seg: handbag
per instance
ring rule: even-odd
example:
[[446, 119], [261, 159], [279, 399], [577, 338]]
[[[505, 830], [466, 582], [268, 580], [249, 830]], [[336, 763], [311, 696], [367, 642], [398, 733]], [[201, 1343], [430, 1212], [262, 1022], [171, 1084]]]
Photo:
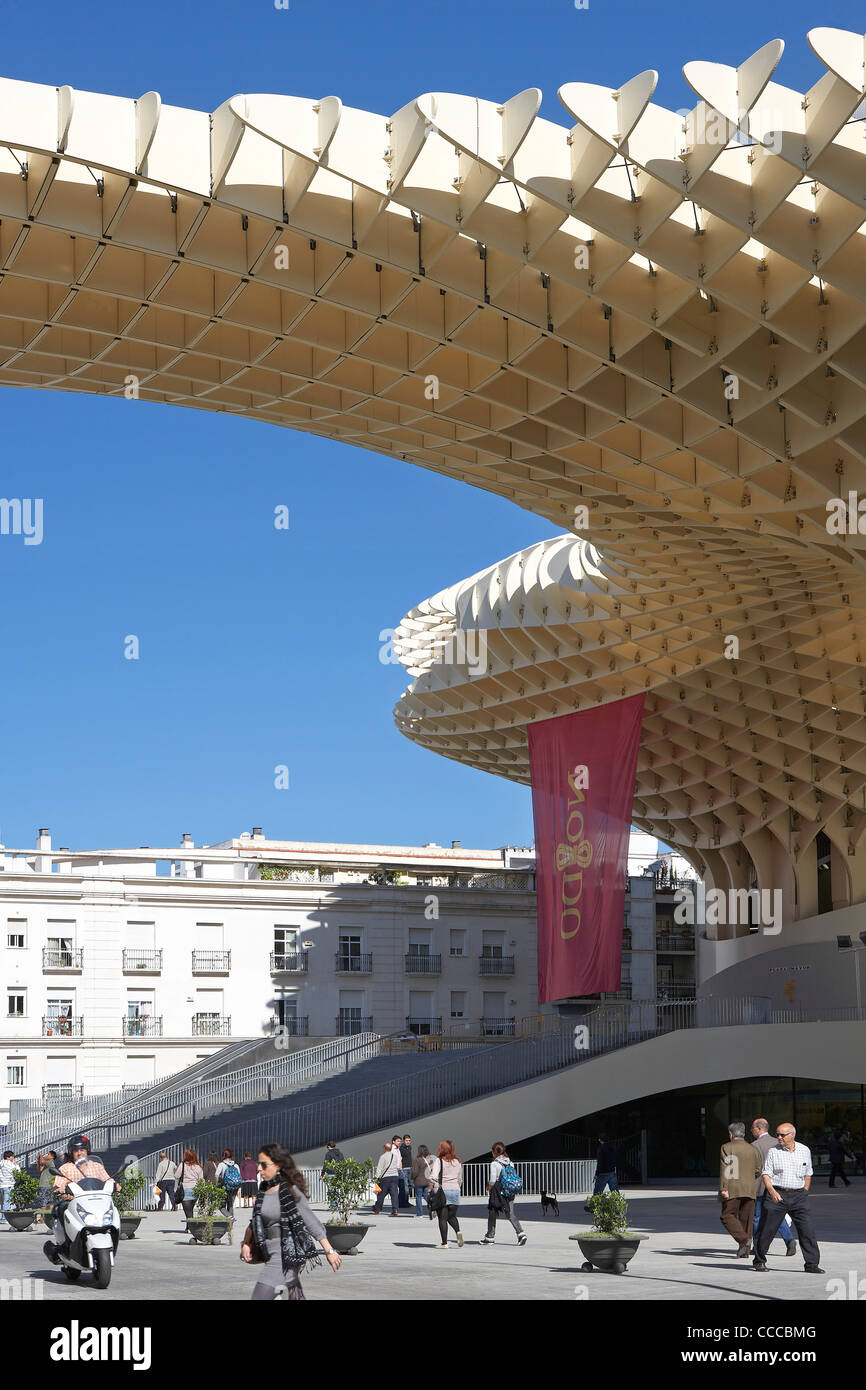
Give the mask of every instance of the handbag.
[[184, 1189], [183, 1182], [185, 1170], [185, 1166], [182, 1164], [181, 1171], [181, 1175], [178, 1181], [178, 1188], [175, 1194], [175, 1203], [177, 1206], [181, 1205], [184, 1200]]
[[[252, 1225], [251, 1223], [248, 1227], [241, 1245], [249, 1245], [252, 1259], [245, 1263], [257, 1264], [261, 1264], [265, 1263], [260, 1247], [256, 1239]], [[240, 1259], [243, 1260], [243, 1253], [241, 1249]]]
[[[443, 1188], [439, 1180], [435, 1180], [437, 1184], [435, 1190], [431, 1192], [428, 1185], [427, 1204], [431, 1212], [438, 1212], [447, 1205], [447, 1199]], [[442, 1163], [440, 1159], [439, 1166], [439, 1175], [441, 1180], [442, 1170]], [[434, 1180], [431, 1178], [431, 1185]]]

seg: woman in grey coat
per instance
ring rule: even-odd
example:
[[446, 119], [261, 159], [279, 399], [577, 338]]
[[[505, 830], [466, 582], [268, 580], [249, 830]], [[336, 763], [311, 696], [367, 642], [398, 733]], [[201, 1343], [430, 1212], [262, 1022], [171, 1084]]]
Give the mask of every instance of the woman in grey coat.
[[330, 1246], [324, 1226], [309, 1206], [304, 1180], [289, 1152], [280, 1144], [266, 1144], [259, 1150], [258, 1163], [262, 1181], [241, 1251], [242, 1261], [261, 1265], [251, 1299], [258, 1301], [272, 1301], [284, 1287], [289, 1300], [305, 1300], [299, 1277], [304, 1267], [319, 1265], [315, 1241], [319, 1242], [332, 1269], [339, 1270], [342, 1257]]

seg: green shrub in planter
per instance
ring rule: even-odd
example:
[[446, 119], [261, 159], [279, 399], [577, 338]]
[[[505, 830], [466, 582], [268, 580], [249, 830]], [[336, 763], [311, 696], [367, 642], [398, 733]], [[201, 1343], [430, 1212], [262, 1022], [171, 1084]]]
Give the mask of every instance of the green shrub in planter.
[[219, 1213], [225, 1213], [227, 1192], [223, 1186], [200, 1179], [193, 1190], [194, 1206], [194, 1216], [200, 1218], [210, 1218]]
[[637, 1238], [635, 1233], [627, 1230], [627, 1201], [620, 1191], [609, 1191], [591, 1197], [588, 1202], [593, 1218], [593, 1230], [580, 1233], [582, 1239], [621, 1237], [629, 1239]]
[[331, 1223], [348, 1225], [360, 1202], [365, 1198], [374, 1170], [373, 1159], [368, 1159], [362, 1162], [351, 1159], [327, 1160], [324, 1165], [324, 1179], [327, 1189], [329, 1206], [332, 1212]]
[[143, 1174], [138, 1170], [134, 1170], [120, 1180], [120, 1187], [113, 1195], [114, 1204], [122, 1215], [132, 1212], [136, 1196], [146, 1184], [146, 1180]]
[[28, 1173], [23, 1168], [16, 1173], [11, 1193], [11, 1204], [13, 1209], [19, 1211], [29, 1211], [38, 1209], [39, 1201], [39, 1190], [38, 1179]]

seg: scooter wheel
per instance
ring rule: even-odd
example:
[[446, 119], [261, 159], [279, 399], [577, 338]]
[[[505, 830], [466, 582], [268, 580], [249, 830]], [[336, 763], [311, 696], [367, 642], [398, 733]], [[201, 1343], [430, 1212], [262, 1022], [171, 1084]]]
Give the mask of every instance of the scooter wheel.
[[94, 1281], [97, 1288], [107, 1288], [110, 1282], [112, 1269], [110, 1254], [107, 1249], [99, 1249], [94, 1252]]
[[69, 1268], [67, 1265], [64, 1270], [67, 1279], [73, 1282], [77, 1281], [80, 1277], [82, 1271]]

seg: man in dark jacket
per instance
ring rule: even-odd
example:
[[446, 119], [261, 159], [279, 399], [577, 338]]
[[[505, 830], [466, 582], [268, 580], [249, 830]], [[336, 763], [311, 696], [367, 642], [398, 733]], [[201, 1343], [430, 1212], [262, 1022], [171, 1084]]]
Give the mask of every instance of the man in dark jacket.
[[400, 1207], [411, 1207], [412, 1189], [412, 1166], [413, 1158], [410, 1135], [404, 1135], [403, 1139], [399, 1146], [401, 1155], [402, 1165], [400, 1176]]
[[[616, 1173], [616, 1143], [603, 1133], [598, 1136], [598, 1146], [596, 1158], [596, 1171], [592, 1196], [599, 1195], [608, 1185], [611, 1191], [620, 1191]], [[585, 1206], [585, 1211], [591, 1211], [590, 1206]]]
[[326, 1151], [324, 1156], [321, 1176], [324, 1180], [327, 1175], [326, 1165], [330, 1162], [336, 1162], [343, 1161], [344, 1157], [342, 1153], [336, 1145], [334, 1141], [327, 1141]]
[[844, 1162], [847, 1157], [852, 1157], [843, 1139], [841, 1130], [837, 1130], [829, 1143], [829, 1159], [831, 1166], [829, 1178], [829, 1187], [835, 1187], [835, 1180], [837, 1176], [841, 1178], [846, 1187], [851, 1185], [844, 1171]]

